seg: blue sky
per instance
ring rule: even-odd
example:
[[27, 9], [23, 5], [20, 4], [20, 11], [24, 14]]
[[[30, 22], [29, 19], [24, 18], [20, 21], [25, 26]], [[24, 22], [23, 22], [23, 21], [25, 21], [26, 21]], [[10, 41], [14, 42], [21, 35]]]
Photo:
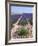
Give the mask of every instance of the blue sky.
[[17, 14], [21, 13], [19, 14], [24, 13], [32, 13], [32, 7], [25, 7], [15, 6], [11, 6], [11, 14]]

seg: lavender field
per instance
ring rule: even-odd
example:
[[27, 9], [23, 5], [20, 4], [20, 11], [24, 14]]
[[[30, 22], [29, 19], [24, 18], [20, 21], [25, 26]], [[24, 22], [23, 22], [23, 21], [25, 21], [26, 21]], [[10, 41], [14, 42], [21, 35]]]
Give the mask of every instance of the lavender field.
[[22, 13], [24, 14], [18, 14], [12, 15], [10, 16], [10, 20], [13, 24], [14, 23], [20, 18], [21, 15], [22, 17], [20, 21], [25, 20], [29, 19], [27, 20], [32, 20], [32, 13]]
[[11, 38], [16, 38], [14, 39], [19, 38], [32, 38], [32, 25], [33, 27], [32, 18], [32, 13], [25, 13], [21, 14], [15, 14], [10, 16], [10, 28], [11, 34]]

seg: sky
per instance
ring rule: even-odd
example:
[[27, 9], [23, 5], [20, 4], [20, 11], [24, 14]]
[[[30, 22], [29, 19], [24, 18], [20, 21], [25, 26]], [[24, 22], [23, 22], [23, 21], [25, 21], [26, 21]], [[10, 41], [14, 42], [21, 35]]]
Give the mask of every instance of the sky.
[[17, 14], [28, 13], [32, 13], [32, 7], [25, 7], [15, 6], [11, 6], [11, 14]]

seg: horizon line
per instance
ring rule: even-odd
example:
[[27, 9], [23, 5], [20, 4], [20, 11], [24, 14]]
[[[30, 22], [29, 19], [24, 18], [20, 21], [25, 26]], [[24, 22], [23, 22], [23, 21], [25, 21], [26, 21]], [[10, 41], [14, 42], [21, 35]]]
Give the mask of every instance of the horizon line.
[[[19, 13], [22, 14], [33, 14], [31, 13]], [[15, 13], [11, 14], [11, 15], [15, 15], [13, 14]], [[18, 13], [17, 13], [15, 14], [20, 14]]]

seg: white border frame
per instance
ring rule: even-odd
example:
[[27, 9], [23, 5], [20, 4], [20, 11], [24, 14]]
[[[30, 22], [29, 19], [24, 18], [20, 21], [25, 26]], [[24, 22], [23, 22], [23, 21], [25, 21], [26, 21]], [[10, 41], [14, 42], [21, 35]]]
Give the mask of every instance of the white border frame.
[[[28, 5], [34, 5], [33, 10], [33, 19], [34, 17], [33, 22], [33, 31], [34, 29], [33, 34], [33, 38], [29, 38], [21, 39], [15, 39], [17, 40], [14, 39], [10, 39], [12, 40], [8, 41], [8, 43], [12, 43], [21, 42], [27, 42], [32, 41], [36, 41], [36, 5], [34, 4], [29, 4], [25, 3], [27, 4], [23, 3], [21, 4]], [[8, 16], [8, 28], [9, 26], [9, 6], [10, 4], [14, 4], [16, 3], [8, 2], [7, 4], [7, 8], [8, 14], [7, 12]], [[8, 29], [8, 33], [9, 35], [9, 27]], [[18, 4], [18, 3], [17, 2], [17, 4]], [[8, 36], [8, 37], [9, 37], [10, 36]], [[26, 40], [25, 41], [25, 39], [26, 39]], [[19, 41], [18, 42], [18, 40], [19, 40]], [[20, 42], [20, 40], [21, 40], [21, 41]]]

